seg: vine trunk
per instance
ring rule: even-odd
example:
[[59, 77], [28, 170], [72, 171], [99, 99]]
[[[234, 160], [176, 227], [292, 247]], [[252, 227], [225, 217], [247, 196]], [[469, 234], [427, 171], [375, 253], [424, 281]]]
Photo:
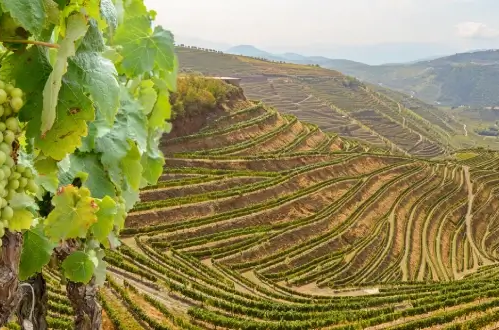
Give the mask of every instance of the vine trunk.
[[102, 309], [97, 299], [98, 288], [95, 282], [95, 277], [87, 284], [73, 282], [69, 281], [66, 287], [68, 297], [71, 303], [75, 313], [75, 330], [96, 330], [101, 329], [102, 321]]
[[[96, 330], [101, 329], [102, 319], [102, 309], [97, 299], [98, 287], [95, 282], [95, 278], [94, 276], [88, 284], [79, 283], [68, 281], [66, 288], [67, 296], [70, 301], [75, 314], [74, 324], [75, 323], [74, 330]], [[80, 247], [80, 243], [76, 240], [72, 239], [66, 241], [58, 247], [55, 251], [58, 260], [61, 262]]]
[[15, 312], [21, 298], [18, 279], [19, 273], [19, 267], [21, 252], [23, 241], [23, 237], [21, 233], [14, 233], [7, 230], [2, 238], [2, 246], [0, 249], [0, 327], [5, 326], [14, 312]]
[[[22, 288], [23, 295], [17, 311], [18, 322], [23, 330], [32, 330], [28, 327], [25, 327], [25, 321], [29, 321], [32, 325], [32, 329], [39, 330], [48, 330], [47, 320], [46, 322], [48, 300], [48, 296], [46, 282], [42, 274], [39, 273], [22, 283], [30, 285], [33, 289], [33, 292], [30, 287], [26, 286]], [[30, 314], [33, 307], [33, 315]], [[34, 304], [33, 303], [33, 298], [35, 299]]]

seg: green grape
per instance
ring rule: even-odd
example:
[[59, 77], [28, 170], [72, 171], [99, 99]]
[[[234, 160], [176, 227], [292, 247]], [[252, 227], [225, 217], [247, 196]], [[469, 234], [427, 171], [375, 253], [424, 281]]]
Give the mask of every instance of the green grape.
[[[0, 238], [4, 236], [5, 234], [5, 228], [1, 227], [0, 230]], [[2, 244], [2, 240], [0, 240], [0, 245]]]
[[8, 186], [11, 189], [15, 190], [19, 188], [20, 187], [20, 183], [19, 180], [15, 179], [11, 180], [10, 179]]
[[25, 188], [27, 186], [28, 180], [28, 179], [23, 177], [19, 179], [19, 184], [20, 188]]
[[21, 178], [22, 175], [21, 174], [17, 172], [13, 172], [9, 178], [10, 179], [12, 180], [13, 179], [17, 180]]
[[6, 102], [7, 101], [7, 97], [8, 97], [7, 93], [4, 89], [0, 89], [0, 104], [2, 104]]
[[17, 118], [13, 117], [9, 117], [5, 122], [7, 129], [13, 132], [17, 132], [19, 128], [19, 124]]
[[[0, 182], [4, 180], [5, 178], [5, 174], [3, 170], [0, 170]], [[1, 187], [1, 183], [0, 185]]]
[[14, 88], [10, 93], [11, 97], [14, 98], [21, 98], [23, 95], [23, 91], [19, 88]]
[[28, 191], [36, 194], [38, 190], [38, 187], [34, 180], [30, 179], [27, 183], [26, 188]]
[[[6, 155], [10, 155], [12, 152], [12, 147], [8, 144], [4, 142], [0, 143], [0, 151], [3, 151]], [[2, 133], [2, 137], [3, 139], [3, 135]]]
[[4, 89], [6, 92], [10, 94], [14, 89], [14, 86], [10, 84], [7, 84]]
[[2, 222], [5, 228], [7, 228], [9, 225], [9, 221], [7, 220], [3, 220], [0, 222]]
[[10, 104], [12, 108], [15, 113], [19, 112], [19, 110], [23, 107], [24, 103], [22, 99], [19, 97], [13, 97], [10, 102]]
[[11, 169], [7, 166], [6, 165], [2, 166], [2, 169], [4, 173], [5, 177], [5, 178], [9, 178], [12, 173]]
[[17, 165], [16, 168], [16, 172], [19, 173], [24, 173], [26, 170], [26, 166], [22, 165]]
[[5, 186], [0, 185], [0, 196], [4, 194], [5, 192]]
[[13, 209], [9, 206], [5, 206], [7, 207], [4, 207], [1, 213], [1, 218], [4, 220], [11, 220], [13, 217], [14, 213]]
[[[9, 192], [7, 189], [4, 189], [4, 191], [1, 195], [2, 198], [6, 198]], [[6, 187], [6, 185], [3, 186]]]
[[7, 156], [8, 155], [4, 154], [6, 153], [0, 150], [0, 165], [2, 165], [6, 162]]
[[29, 179], [31, 179], [33, 176], [32, 170], [29, 168], [27, 168], [23, 174], [24, 176], [25, 177]]
[[14, 160], [9, 156], [8, 156], [5, 162], [5, 163], [8, 167], [12, 168], [15, 164]]
[[[9, 189], [8, 193], [6, 197], [7, 198], [2, 200], [6, 202], [4, 203], [7, 203], [7, 200], [12, 200], [12, 199], [16, 193], [16, 191], [12, 189]], [[2, 202], [2, 207], [4, 207], [3, 203]]]
[[0, 105], [0, 117], [3, 116], [3, 115], [5, 111], [4, 107], [2, 106], [4, 105]]
[[4, 107], [4, 116], [6, 117], [10, 117], [13, 113], [13, 111], [9, 104], [8, 106], [7, 103]]
[[0, 89], [4, 89], [5, 88], [5, 84], [1, 79], [0, 81]]
[[[6, 126], [4, 122], [0, 122], [0, 132], [4, 132], [6, 130]], [[2, 111], [5, 111], [3, 110], [4, 108], [2, 107]]]
[[4, 140], [6, 143], [11, 144], [13, 143], [15, 139], [15, 135], [12, 131], [8, 130], [6, 130], [4, 134]]

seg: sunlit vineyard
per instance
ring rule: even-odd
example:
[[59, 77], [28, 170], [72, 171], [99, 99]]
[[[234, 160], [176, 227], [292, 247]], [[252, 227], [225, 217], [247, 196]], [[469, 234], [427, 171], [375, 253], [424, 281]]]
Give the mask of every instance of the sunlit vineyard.
[[[221, 107], [175, 119], [173, 132], [163, 138], [162, 149], [167, 158], [164, 174], [157, 185], [142, 191], [141, 201], [129, 215], [119, 252], [108, 252], [108, 282], [99, 295], [104, 311], [104, 329], [456, 329], [496, 328], [499, 321], [499, 272], [498, 261], [499, 201], [496, 196], [499, 180], [496, 168], [499, 154], [482, 150], [464, 150], [441, 162], [391, 153], [389, 149], [361, 143], [325, 133], [315, 125], [304, 123], [263, 103], [244, 99], [237, 91]], [[57, 274], [47, 269], [49, 284], [49, 326], [54, 329], [70, 329], [72, 311]]]

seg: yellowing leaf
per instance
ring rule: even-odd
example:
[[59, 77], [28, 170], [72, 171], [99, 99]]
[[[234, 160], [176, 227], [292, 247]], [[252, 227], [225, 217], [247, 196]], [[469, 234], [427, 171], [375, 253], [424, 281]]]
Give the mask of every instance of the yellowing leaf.
[[9, 229], [13, 231], [21, 232], [23, 230], [30, 229], [34, 218], [33, 214], [30, 211], [19, 209], [16, 210], [14, 210], [14, 214], [13, 218], [9, 221]]
[[99, 210], [97, 213], [97, 217], [98, 221], [91, 227], [91, 231], [95, 237], [101, 244], [108, 245], [108, 236], [113, 229], [118, 210], [116, 202], [110, 197], [106, 195], [99, 203], [98, 201]]
[[52, 202], [54, 208], [46, 219], [45, 233], [54, 242], [71, 238], [85, 238], [90, 227], [97, 222], [97, 215], [98, 207], [94, 200], [90, 195], [90, 191], [84, 187], [79, 189], [71, 185], [60, 188], [56, 195], [53, 197]]

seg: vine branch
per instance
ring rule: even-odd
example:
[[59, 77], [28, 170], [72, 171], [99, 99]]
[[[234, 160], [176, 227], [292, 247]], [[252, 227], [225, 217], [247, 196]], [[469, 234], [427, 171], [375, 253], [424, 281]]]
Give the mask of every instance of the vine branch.
[[42, 46], [50, 48], [56, 48], [56, 49], [60, 47], [58, 44], [55, 44], [46, 42], [30, 40], [0, 40], [0, 43], [11, 43], [24, 44], [28, 44]]

